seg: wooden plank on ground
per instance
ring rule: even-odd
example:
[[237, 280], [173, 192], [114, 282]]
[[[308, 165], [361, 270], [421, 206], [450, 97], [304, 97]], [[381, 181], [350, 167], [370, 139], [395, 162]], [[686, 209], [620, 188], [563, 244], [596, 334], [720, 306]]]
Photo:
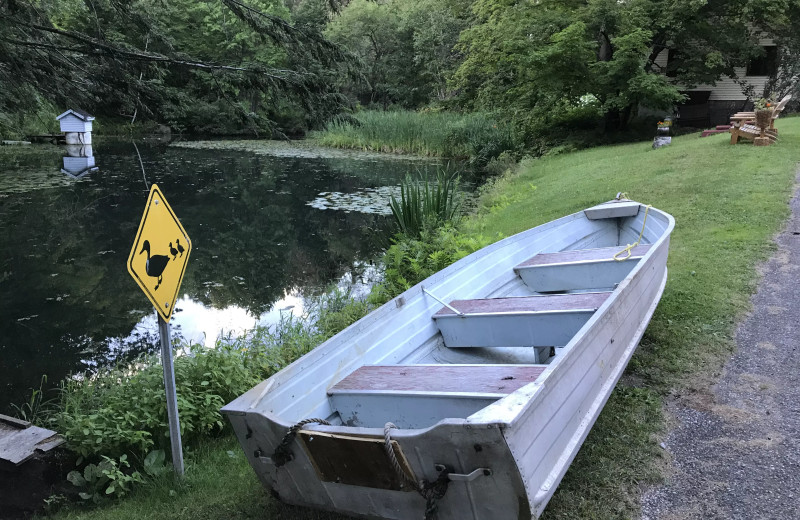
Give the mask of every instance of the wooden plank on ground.
[[38, 452], [45, 452], [65, 442], [56, 432], [35, 426], [33, 426], [26, 422], [3, 416], [4, 418], [0, 423], [0, 459], [18, 465], [33, 457]]

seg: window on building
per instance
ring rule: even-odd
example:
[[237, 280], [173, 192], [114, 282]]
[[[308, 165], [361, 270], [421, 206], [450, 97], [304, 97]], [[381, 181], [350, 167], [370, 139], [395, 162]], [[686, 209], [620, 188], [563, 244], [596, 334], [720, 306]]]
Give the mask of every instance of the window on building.
[[763, 46], [764, 53], [763, 55], [752, 59], [748, 64], [746, 71], [746, 76], [773, 76], [777, 74], [778, 58], [777, 46]]

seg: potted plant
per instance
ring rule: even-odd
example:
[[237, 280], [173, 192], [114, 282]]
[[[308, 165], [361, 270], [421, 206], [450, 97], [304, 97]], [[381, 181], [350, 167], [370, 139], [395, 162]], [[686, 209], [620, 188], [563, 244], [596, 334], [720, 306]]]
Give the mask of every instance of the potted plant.
[[763, 130], [765, 130], [770, 127], [773, 115], [774, 101], [770, 98], [761, 98], [754, 103], [756, 125]]

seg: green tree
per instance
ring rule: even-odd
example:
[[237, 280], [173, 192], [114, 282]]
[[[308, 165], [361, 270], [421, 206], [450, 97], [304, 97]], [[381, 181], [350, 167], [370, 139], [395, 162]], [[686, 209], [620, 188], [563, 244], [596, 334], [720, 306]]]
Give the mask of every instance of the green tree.
[[427, 104], [433, 100], [444, 100], [448, 98], [447, 79], [451, 71], [458, 63], [459, 57], [454, 48], [460, 33], [468, 24], [469, 4], [466, 0], [354, 0], [327, 26], [326, 35], [358, 56], [362, 62], [366, 83], [359, 84], [347, 83], [346, 88], [364, 105], [377, 104], [382, 106], [399, 105], [408, 108], [416, 108]]
[[44, 100], [62, 106], [80, 106], [99, 114], [168, 121], [185, 130], [218, 130], [206, 125], [215, 120], [232, 121], [231, 127], [269, 130], [284, 113], [298, 113], [304, 125], [317, 124], [343, 109], [343, 99], [331, 86], [333, 77], [356, 72], [347, 54], [323, 37], [313, 25], [292, 26], [289, 11], [280, 0], [177, 0], [167, 3], [154, 0], [65, 0], [61, 2], [41, 2], [37, 0], [9, 0], [0, 4], [0, 83], [0, 113], [31, 110]]
[[[466, 56], [453, 77], [453, 86], [460, 91], [460, 103], [466, 107], [499, 110], [534, 134], [551, 132], [570, 120], [571, 114], [591, 114], [591, 109], [605, 121], [606, 129], [625, 128], [641, 104], [664, 109], [683, 99], [677, 84], [686, 87], [712, 82], [725, 75], [734, 76], [734, 67], [741, 66], [758, 51], [752, 28], [761, 25], [775, 10], [778, 0], [735, 0], [731, 2], [682, 0], [667, 3], [650, 0], [619, 1], [615, 0], [478, 0], [473, 7], [476, 23], [462, 33], [458, 49]], [[655, 60], [666, 49], [680, 50], [670, 66], [676, 74], [675, 82], [666, 76]]]

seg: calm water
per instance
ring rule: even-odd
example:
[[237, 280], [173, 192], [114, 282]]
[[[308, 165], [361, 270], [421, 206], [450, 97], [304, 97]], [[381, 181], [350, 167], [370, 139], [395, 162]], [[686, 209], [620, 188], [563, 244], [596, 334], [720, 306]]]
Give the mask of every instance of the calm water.
[[99, 143], [92, 149], [99, 169], [76, 179], [62, 172], [65, 148], [46, 145], [0, 149], [0, 398], [0, 412], [8, 410], [8, 403], [22, 403], [46, 374], [50, 385], [71, 374], [156, 349], [157, 329], [153, 308], [126, 270], [126, 262], [141, 217], [150, 183], [157, 183], [192, 239], [193, 247], [173, 320], [173, 335], [211, 346], [221, 332], [236, 334], [257, 324], [275, 323], [280, 312], [303, 313], [304, 298], [334, 283], [366, 287], [375, 271], [370, 262], [384, 245], [388, 221], [385, 212], [387, 186], [396, 186], [406, 173], [431, 173], [444, 165], [434, 162], [302, 149], [274, 144], [268, 153], [241, 150], [180, 148], [139, 143], [144, 175], [132, 143]]

